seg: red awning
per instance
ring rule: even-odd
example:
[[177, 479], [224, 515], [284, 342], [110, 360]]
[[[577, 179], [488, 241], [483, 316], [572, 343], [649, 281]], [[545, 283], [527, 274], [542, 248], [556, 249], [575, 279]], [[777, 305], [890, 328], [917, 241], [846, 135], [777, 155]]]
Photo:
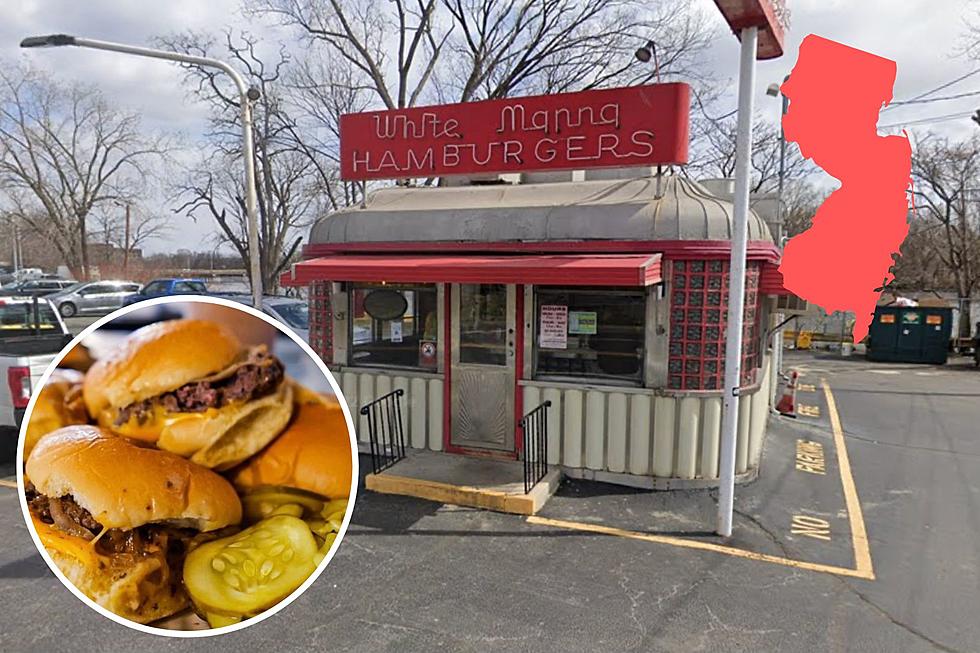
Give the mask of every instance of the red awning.
[[661, 254], [651, 253], [620, 255], [499, 255], [494, 256], [468, 255], [446, 256], [418, 255], [336, 255], [308, 260], [295, 264], [290, 272], [283, 273], [281, 281], [284, 286], [302, 286], [314, 281], [342, 281], [432, 283], [440, 282], [463, 283], [509, 283], [543, 285], [600, 286], [648, 286], [661, 282]]

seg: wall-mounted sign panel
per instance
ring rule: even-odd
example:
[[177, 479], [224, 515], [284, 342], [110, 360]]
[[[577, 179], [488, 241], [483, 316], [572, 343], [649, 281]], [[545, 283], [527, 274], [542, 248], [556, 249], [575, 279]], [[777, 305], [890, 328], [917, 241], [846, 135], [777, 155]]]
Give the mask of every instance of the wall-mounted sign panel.
[[682, 82], [592, 91], [351, 114], [341, 116], [341, 175], [344, 180], [384, 179], [653, 165], [684, 164], [688, 159], [690, 87]]

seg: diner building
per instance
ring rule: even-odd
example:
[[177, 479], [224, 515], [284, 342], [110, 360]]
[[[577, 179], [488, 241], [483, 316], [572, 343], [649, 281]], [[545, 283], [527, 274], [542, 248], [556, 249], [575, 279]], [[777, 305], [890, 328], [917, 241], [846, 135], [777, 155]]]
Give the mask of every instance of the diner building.
[[[664, 167], [629, 167], [458, 178], [450, 185], [391, 186], [370, 192], [363, 203], [322, 217], [312, 228], [304, 259], [283, 276], [284, 284], [308, 287], [310, 302], [310, 343], [338, 378], [363, 442], [369, 434], [359, 407], [398, 388], [403, 389], [402, 416], [408, 447], [488, 459], [520, 459], [519, 419], [548, 400], [547, 463], [569, 476], [655, 489], [707, 487], [718, 483], [732, 205], [698, 183]], [[752, 478], [757, 472], [770, 406], [770, 336], [776, 295], [783, 292], [778, 271], [779, 251], [765, 222], [750, 211], [746, 294], [736, 464], [738, 479]]]

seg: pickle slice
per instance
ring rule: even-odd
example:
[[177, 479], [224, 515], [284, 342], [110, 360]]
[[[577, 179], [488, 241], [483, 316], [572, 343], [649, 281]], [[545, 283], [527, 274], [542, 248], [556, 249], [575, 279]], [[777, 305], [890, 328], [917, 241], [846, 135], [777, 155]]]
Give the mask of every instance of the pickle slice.
[[287, 515], [299, 518], [301, 518], [304, 512], [304, 507], [298, 504], [291, 503], [287, 504], [283, 504], [276, 507], [269, 513], [269, 516], [282, 515]]
[[[244, 520], [248, 523], [256, 522], [275, 513], [277, 508], [284, 505], [295, 504], [301, 506], [304, 512], [311, 514], [321, 513], [325, 505], [323, 501], [308, 493], [287, 488], [267, 487], [245, 494], [242, 498]], [[293, 515], [298, 517], [302, 515]]]
[[206, 612], [204, 616], [207, 621], [212, 628], [217, 628], [238, 623], [242, 620], [242, 616], [231, 616], [210, 612]]
[[203, 544], [189, 553], [184, 564], [184, 581], [191, 599], [200, 611], [230, 615], [252, 616], [274, 605], [298, 588], [315, 569], [315, 557], [318, 553], [317, 543], [307, 524], [294, 516], [276, 514], [234, 535]]

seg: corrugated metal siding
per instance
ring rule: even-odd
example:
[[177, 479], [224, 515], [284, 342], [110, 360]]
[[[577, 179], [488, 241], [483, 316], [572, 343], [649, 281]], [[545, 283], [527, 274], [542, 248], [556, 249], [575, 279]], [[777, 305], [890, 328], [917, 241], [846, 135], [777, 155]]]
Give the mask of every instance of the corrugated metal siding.
[[[525, 411], [547, 400], [552, 402], [548, 425], [548, 462], [568, 467], [676, 479], [717, 479], [722, 402], [720, 396], [656, 396], [649, 392], [623, 391], [590, 388], [580, 389], [536, 383], [522, 388]], [[414, 448], [443, 449], [443, 383], [442, 378], [347, 369], [339, 375], [342, 388], [358, 429], [358, 437], [363, 443], [368, 439], [366, 424], [358, 412], [360, 406], [396, 388], [404, 389], [403, 417], [407, 443]], [[763, 378], [756, 392], [741, 397], [738, 440], [736, 447], [736, 472], [743, 473], [758, 465], [768, 413], [769, 368], [767, 363], [763, 368]]]
[[[523, 388], [524, 407], [529, 410], [547, 399], [553, 402], [549, 417], [548, 462], [568, 467], [678, 479], [714, 479], [718, 477], [722, 400], [720, 396], [656, 396], [651, 393], [626, 392], [592, 389], [584, 390], [534, 383]], [[764, 365], [762, 381], [757, 390], [740, 398], [739, 432], [736, 448], [736, 471], [741, 474], [758, 464], [768, 412], [768, 365]]]
[[341, 387], [354, 420], [359, 441], [364, 442], [369, 440], [366, 419], [358, 413], [361, 406], [399, 387], [406, 392], [402, 400], [402, 421], [407, 445], [416, 448], [429, 448], [437, 451], [442, 450], [443, 400], [443, 379], [409, 374], [394, 375], [384, 372], [352, 370], [348, 369], [339, 374]]

